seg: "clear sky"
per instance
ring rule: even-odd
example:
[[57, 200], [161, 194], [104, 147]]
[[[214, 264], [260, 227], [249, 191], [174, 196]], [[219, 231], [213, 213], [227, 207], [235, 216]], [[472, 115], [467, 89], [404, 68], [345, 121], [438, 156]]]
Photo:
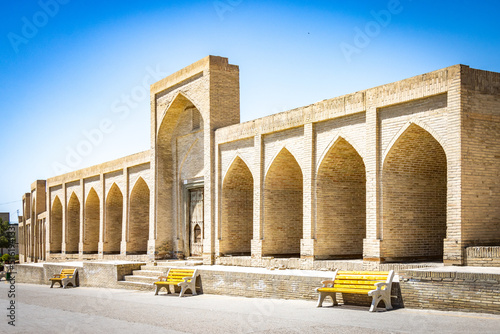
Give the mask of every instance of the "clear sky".
[[[262, 1], [238, 0], [200, 1], [36, 0], [30, 1], [0, 1], [0, 201], [0, 212], [11, 212], [11, 221], [15, 221], [23, 193], [29, 192], [31, 182], [150, 149], [150, 114], [149, 99], [144, 87], [208, 55], [228, 56], [230, 63], [240, 66], [241, 121], [246, 121], [460, 63], [486, 70], [500, 72], [500, 1], [419, 1], [415, 0], [353, 1]], [[102, 137], [94, 135], [91, 147], [81, 147], [87, 136], [101, 128]], [[86, 154], [71, 156], [77, 149]], [[115, 113], [118, 108], [126, 113]]]

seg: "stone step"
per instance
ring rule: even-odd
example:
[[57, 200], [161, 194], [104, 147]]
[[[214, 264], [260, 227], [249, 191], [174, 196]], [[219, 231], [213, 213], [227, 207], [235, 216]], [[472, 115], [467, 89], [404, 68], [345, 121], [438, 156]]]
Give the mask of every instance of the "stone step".
[[155, 271], [159, 273], [165, 273], [168, 271], [169, 267], [163, 266], [156, 266], [149, 264], [147, 265], [143, 265], [141, 266], [141, 270], [148, 271]]
[[177, 267], [194, 266], [203, 265], [203, 261], [201, 260], [171, 260], [167, 261], [162, 261], [157, 262], [157, 266], [160, 267]]
[[118, 281], [117, 283], [120, 287], [121, 288], [134, 290], [138, 290], [149, 291], [154, 292], [155, 289], [153, 285], [149, 283], [145, 283], [126, 281]]
[[124, 277], [124, 281], [131, 282], [142, 283], [151, 284], [157, 281], [157, 277], [140, 276], [136, 275], [125, 275]]
[[160, 276], [164, 275], [165, 273], [164, 271], [152, 270], [143, 269], [139, 270], [134, 270], [132, 271], [132, 275], [137, 276], [141, 276], [157, 278]]

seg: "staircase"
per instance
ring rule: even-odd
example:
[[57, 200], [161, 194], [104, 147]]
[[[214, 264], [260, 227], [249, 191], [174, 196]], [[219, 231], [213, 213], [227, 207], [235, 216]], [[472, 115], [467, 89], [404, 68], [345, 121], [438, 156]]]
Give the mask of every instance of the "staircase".
[[153, 283], [157, 280], [159, 276], [164, 276], [170, 267], [176, 267], [174, 268], [202, 265], [203, 261], [198, 258], [189, 258], [186, 260], [173, 260], [157, 261], [157, 265], [150, 264], [142, 265], [140, 270], [134, 270], [131, 275], [125, 275], [124, 280], [116, 282], [123, 288], [137, 290], [154, 290]]

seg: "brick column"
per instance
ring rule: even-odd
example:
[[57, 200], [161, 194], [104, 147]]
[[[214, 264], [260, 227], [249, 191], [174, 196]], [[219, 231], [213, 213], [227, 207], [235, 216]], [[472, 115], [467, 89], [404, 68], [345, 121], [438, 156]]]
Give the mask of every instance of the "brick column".
[[251, 241], [251, 252], [252, 258], [261, 259], [262, 255], [263, 226], [262, 208], [263, 202], [263, 187], [264, 169], [263, 148], [262, 135], [258, 133], [254, 138], [254, 152], [255, 156], [253, 169], [254, 175], [253, 222], [253, 238]]
[[381, 210], [380, 177], [380, 153], [379, 136], [380, 132], [376, 106], [367, 107], [366, 116], [366, 153], [365, 157], [366, 179], [366, 237], [363, 243], [363, 257], [365, 261], [374, 261], [378, 262], [382, 261], [381, 254], [382, 223], [380, 214]]
[[462, 152], [461, 148], [462, 142], [461, 136], [462, 124], [462, 113], [463, 103], [462, 99], [467, 99], [467, 94], [462, 93], [461, 74], [459, 71], [452, 80], [448, 93], [448, 122], [447, 127], [448, 131], [447, 162], [448, 165], [447, 170], [447, 235], [444, 241], [443, 262], [447, 265], [462, 265], [464, 261], [464, 250], [462, 236], [462, 162], [461, 156]]
[[[130, 192], [129, 187], [130, 183], [129, 176], [129, 169], [124, 167], [123, 173], [125, 180], [125, 186], [123, 200], [123, 204], [122, 227], [122, 236], [120, 246], [120, 253], [122, 256], [126, 255], [127, 249], [128, 224], [129, 218], [128, 216], [129, 212], [128, 207], [129, 209], [129, 204]], [[154, 224], [154, 220], [150, 220], [150, 225]], [[154, 203], [154, 198], [150, 202], [150, 209], [153, 201]], [[153, 190], [154, 192], [154, 187]]]
[[67, 188], [66, 183], [63, 183], [63, 201], [62, 206], [63, 204], [62, 213], [62, 244], [61, 251], [64, 259], [66, 252], [66, 245], [67, 225], [67, 200], [68, 202], [67, 195]]
[[85, 207], [86, 201], [85, 192], [85, 188], [84, 179], [80, 179], [81, 200], [80, 203], [80, 216], [79, 237], [79, 256], [81, 257], [83, 256], [84, 240], [84, 229]]
[[315, 185], [315, 160], [314, 162], [315, 152], [314, 127], [313, 123], [306, 123], [304, 126], [304, 156], [303, 179], [303, 237], [301, 241], [301, 245], [300, 252], [301, 258], [306, 258], [310, 259], [314, 258], [315, 232], [315, 207], [314, 203]]
[[103, 258], [104, 238], [104, 230], [106, 211], [105, 213], [106, 207], [106, 194], [104, 174], [100, 172], [100, 176], [101, 190], [102, 190], [100, 198], [100, 210], [99, 231], [98, 254], [98, 258], [101, 259]]

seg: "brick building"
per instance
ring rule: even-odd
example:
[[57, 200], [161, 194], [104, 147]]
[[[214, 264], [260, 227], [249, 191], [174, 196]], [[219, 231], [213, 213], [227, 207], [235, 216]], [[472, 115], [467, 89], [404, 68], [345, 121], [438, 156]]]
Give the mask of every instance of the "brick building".
[[263, 266], [271, 259], [282, 259], [288, 267], [309, 268], [314, 262], [341, 259], [363, 259], [365, 263], [399, 262], [436, 260], [455, 265], [475, 264], [467, 260], [467, 247], [500, 246], [500, 74], [457, 65], [397, 82], [369, 89], [240, 124], [239, 69], [225, 58], [209, 56], [152, 85], [151, 90], [151, 149], [134, 155], [33, 183], [30, 192], [23, 195], [23, 215], [21, 225], [21, 261], [107, 259], [151, 260], [169, 258], [202, 257], [205, 264], [222, 264]]

